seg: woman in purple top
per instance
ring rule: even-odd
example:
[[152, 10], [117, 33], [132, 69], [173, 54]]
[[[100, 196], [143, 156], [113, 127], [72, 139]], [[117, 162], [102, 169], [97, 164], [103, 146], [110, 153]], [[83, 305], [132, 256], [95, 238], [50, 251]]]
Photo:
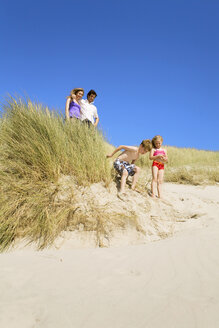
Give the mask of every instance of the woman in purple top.
[[70, 120], [71, 118], [75, 118], [80, 119], [81, 117], [81, 108], [79, 102], [81, 98], [82, 98], [84, 94], [84, 90], [81, 88], [75, 88], [70, 92], [70, 96], [67, 97], [66, 104], [65, 108], [66, 120]]

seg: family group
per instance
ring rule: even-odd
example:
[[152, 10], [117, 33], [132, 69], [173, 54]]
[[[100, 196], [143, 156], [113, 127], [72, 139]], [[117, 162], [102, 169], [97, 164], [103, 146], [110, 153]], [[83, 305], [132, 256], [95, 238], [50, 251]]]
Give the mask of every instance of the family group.
[[90, 90], [87, 94], [87, 99], [81, 99], [84, 95], [84, 89], [82, 88], [76, 88], [71, 91], [69, 96], [68, 96], [66, 101], [65, 112], [66, 120], [76, 119], [80, 120], [85, 123], [89, 126], [93, 125], [95, 127], [99, 124], [99, 119], [96, 106], [92, 103], [97, 96], [97, 94], [94, 90]]
[[[168, 162], [167, 151], [162, 148], [163, 139], [160, 135], [156, 135], [152, 140], [148, 139], [142, 141], [139, 147], [122, 145], [116, 148], [112, 153], [107, 155], [107, 159], [111, 157], [119, 151], [124, 150], [116, 159], [113, 164], [115, 169], [121, 176], [121, 180], [120, 191], [118, 195], [121, 199], [125, 193], [125, 186], [128, 176], [133, 177], [132, 186], [132, 190], [135, 190], [136, 184], [139, 176], [140, 168], [134, 164], [141, 154], [143, 155], [149, 152], [149, 159], [152, 160], [152, 172], [151, 195], [155, 199], [155, 190], [157, 189], [158, 198], [162, 198], [162, 186], [164, 174], [164, 164]], [[93, 103], [97, 95], [94, 90], [90, 90], [87, 94], [87, 100], [81, 98], [84, 96], [84, 88], [75, 88], [70, 92], [70, 96], [67, 97], [65, 110], [66, 116], [66, 120], [76, 119], [80, 120], [89, 126], [93, 125], [95, 127], [99, 124], [99, 119], [96, 106]]]

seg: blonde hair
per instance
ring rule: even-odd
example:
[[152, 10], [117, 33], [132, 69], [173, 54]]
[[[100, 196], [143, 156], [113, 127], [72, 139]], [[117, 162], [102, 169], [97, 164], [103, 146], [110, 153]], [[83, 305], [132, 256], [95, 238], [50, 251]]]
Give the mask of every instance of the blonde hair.
[[155, 142], [158, 140], [162, 141], [160, 142], [163, 143], [163, 139], [162, 136], [158, 135], [157, 134], [154, 138], [153, 136], [152, 143], [153, 148], [156, 148]]
[[152, 144], [150, 139], [146, 139], [142, 141], [140, 145], [141, 146], [146, 150], [149, 151], [152, 149]]
[[76, 95], [79, 91], [82, 91], [84, 96], [84, 90], [83, 88], [75, 88], [71, 90], [70, 95], [66, 98], [69, 98], [69, 96], [72, 100], [72, 95]]

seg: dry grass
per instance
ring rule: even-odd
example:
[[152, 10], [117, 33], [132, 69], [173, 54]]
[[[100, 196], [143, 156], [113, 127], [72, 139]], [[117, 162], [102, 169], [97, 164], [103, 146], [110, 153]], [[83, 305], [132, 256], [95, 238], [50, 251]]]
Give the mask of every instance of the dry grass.
[[58, 201], [56, 196], [59, 191], [59, 185], [58, 181], [61, 174], [74, 176], [76, 189], [80, 185], [86, 185], [104, 180], [106, 187], [111, 180], [111, 168], [105, 157], [106, 152], [104, 139], [101, 133], [93, 128], [89, 128], [77, 121], [65, 123], [62, 118], [40, 105], [11, 98], [4, 106], [5, 114], [1, 121], [0, 134], [0, 210], [0, 249], [4, 250], [10, 246], [16, 238], [26, 238], [32, 241], [37, 241], [41, 247], [51, 244], [60, 232], [68, 227], [70, 218], [74, 213], [74, 194], [70, 203], [63, 200]]
[[[116, 227], [122, 228], [131, 222], [138, 230], [138, 224], [135, 217], [135, 213], [109, 212], [104, 207], [92, 205], [92, 199], [86, 205], [82, 194], [81, 205], [77, 198], [78, 196], [77, 189], [87, 187], [94, 183], [101, 182], [108, 186], [116, 172], [112, 168], [112, 161], [106, 160], [106, 153], [111, 152], [113, 147], [106, 142], [102, 134], [93, 127], [89, 128], [77, 121], [71, 122], [64, 122], [63, 118], [40, 105], [18, 99], [10, 98], [4, 106], [5, 113], [0, 123], [0, 251], [6, 250], [19, 238], [37, 242], [39, 249], [51, 244], [61, 231], [79, 229], [81, 223], [86, 231], [95, 231], [98, 245], [103, 246], [102, 238]], [[166, 181], [200, 184], [199, 183], [219, 182], [219, 152], [200, 151], [193, 149], [181, 149], [173, 147], [168, 147], [169, 162], [165, 170]], [[146, 155], [137, 162], [143, 169], [139, 184], [145, 192], [145, 185], [149, 184], [151, 175], [151, 162]], [[68, 191], [68, 197], [64, 196], [66, 186], [65, 182], [61, 183], [61, 177], [69, 177], [73, 180]], [[83, 211], [78, 210], [81, 206], [86, 206]]]
[[[168, 153], [168, 164], [165, 165], [165, 181], [170, 182], [182, 183], [198, 185], [199, 184], [211, 184], [219, 182], [219, 152], [207, 151], [188, 148], [179, 148], [167, 146], [166, 148]], [[151, 176], [151, 167], [152, 163], [147, 155], [139, 158], [138, 165], [147, 170], [147, 176]]]

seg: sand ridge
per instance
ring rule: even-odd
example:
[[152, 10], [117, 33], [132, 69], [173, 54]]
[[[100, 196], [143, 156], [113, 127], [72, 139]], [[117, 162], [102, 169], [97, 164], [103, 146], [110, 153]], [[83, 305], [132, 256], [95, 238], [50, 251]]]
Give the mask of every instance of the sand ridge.
[[[73, 327], [94, 328], [99, 327], [134, 328], [217, 328], [219, 324], [219, 316], [218, 312], [219, 302], [219, 258], [218, 254], [219, 244], [219, 186], [194, 186], [166, 184], [165, 188], [166, 200], [159, 203], [155, 200], [148, 199], [151, 207], [149, 214], [154, 216], [168, 214], [172, 207], [177, 215], [174, 222], [174, 233], [168, 238], [160, 239], [155, 242], [146, 241], [131, 246], [124, 243], [118, 247], [99, 248], [93, 247], [80, 248], [83, 243], [78, 242], [78, 246], [71, 244], [70, 238], [64, 241], [59, 249], [53, 248], [37, 252], [29, 247], [17, 249], [0, 255], [0, 286], [1, 290], [0, 307], [0, 326], [10, 328], [46, 328]], [[127, 238], [133, 243], [132, 229]]]
[[[79, 215], [78, 224], [72, 231], [63, 232], [56, 240], [54, 246], [58, 248], [69, 245], [69, 247], [107, 247], [138, 244], [145, 243], [162, 239], [172, 236], [179, 230], [185, 229], [188, 226], [203, 226], [206, 214], [209, 217], [209, 212], [213, 211], [213, 216], [217, 208], [217, 204], [218, 186], [195, 186], [171, 184], [165, 183], [164, 199], [152, 199], [148, 194], [146, 190], [140, 193], [127, 188], [124, 200], [117, 198], [117, 189], [115, 183], [111, 183], [107, 189], [102, 182], [94, 184], [89, 187], [82, 187], [74, 188], [74, 182], [68, 177], [63, 177], [62, 185], [64, 186], [64, 193], [61, 189], [60, 196], [68, 198], [70, 202], [73, 188], [74, 197], [74, 202], [77, 213]], [[99, 219], [101, 228], [99, 235], [95, 234], [97, 218]]]

